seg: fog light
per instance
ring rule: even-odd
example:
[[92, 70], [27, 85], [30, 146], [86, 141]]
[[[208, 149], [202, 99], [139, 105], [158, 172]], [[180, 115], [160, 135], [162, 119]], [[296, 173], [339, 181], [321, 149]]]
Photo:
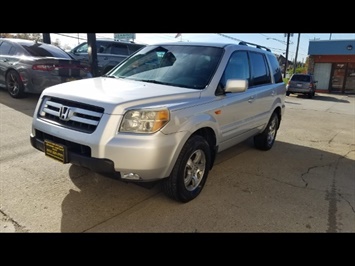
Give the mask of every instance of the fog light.
[[122, 173], [122, 178], [125, 179], [135, 180], [139, 180], [141, 179], [139, 175], [134, 173]]

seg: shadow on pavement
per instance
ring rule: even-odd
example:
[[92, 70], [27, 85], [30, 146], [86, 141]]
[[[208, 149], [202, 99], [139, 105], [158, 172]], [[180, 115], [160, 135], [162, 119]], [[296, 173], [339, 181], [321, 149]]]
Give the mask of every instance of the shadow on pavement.
[[[308, 100], [326, 101], [342, 103], [350, 103], [350, 101], [340, 98], [338, 97], [347, 96], [345, 95], [340, 95], [337, 97], [329, 95], [324, 95], [316, 94], [313, 98]], [[299, 94], [298, 95], [294, 95], [295, 97], [300, 98], [308, 99], [308, 97], [307, 95]], [[291, 97], [289, 96], [287, 96], [286, 99], [287, 101], [287, 97]]]
[[9, 94], [5, 89], [0, 87], [0, 103], [3, 104], [24, 114], [32, 117], [37, 103], [39, 99], [40, 95], [33, 94], [29, 94], [27, 97], [18, 99], [12, 98]]
[[[161, 193], [159, 185], [149, 189], [105, 177], [92, 172], [84, 168], [72, 165], [69, 171], [70, 179], [78, 189], [69, 191], [62, 203], [62, 211], [61, 232], [79, 232], [94, 231], [98, 227], [102, 229], [107, 221], [111, 221], [111, 227], [114, 232], [123, 232], [132, 231], [135, 227], [140, 232], [159, 226], [163, 232], [165, 223], [181, 232], [181, 224], [176, 221], [181, 219], [195, 223], [211, 224], [210, 232], [215, 231], [213, 224], [222, 223], [225, 215], [239, 217], [240, 213], [230, 213], [231, 205], [239, 207], [232, 209], [243, 213], [243, 220], [249, 222], [251, 229], [257, 223], [270, 223], [267, 213], [269, 209], [274, 209], [273, 218], [276, 222], [286, 218], [291, 220], [300, 220], [299, 214], [313, 213], [321, 195], [321, 205], [329, 206], [327, 216], [322, 218], [327, 221], [327, 232], [338, 232], [343, 224], [351, 224], [355, 228], [354, 221], [346, 221], [347, 213], [338, 213], [338, 205], [343, 204], [354, 209], [351, 205], [354, 198], [354, 178], [354, 161], [347, 158], [346, 154], [340, 155], [327, 152], [317, 149], [276, 141], [272, 150], [266, 152], [253, 149], [251, 139], [219, 154], [215, 165], [208, 178], [205, 189], [200, 195], [201, 199], [190, 204], [182, 205], [169, 199], [162, 195], [156, 196]], [[248, 196], [253, 197], [254, 202], [248, 206], [243, 199]], [[294, 206], [296, 214], [292, 217], [286, 206]], [[234, 227], [223, 229], [231, 231], [244, 231], [235, 224]], [[252, 190], [265, 193], [257, 195], [244, 194]], [[200, 216], [192, 218], [188, 213], [193, 213], [196, 208]], [[303, 230], [311, 232], [310, 222]], [[211, 202], [213, 202], [215, 213], [211, 213]], [[302, 197], [302, 192], [310, 197], [306, 198]], [[320, 216], [319, 212], [308, 216]], [[262, 209], [256, 207], [261, 205], [266, 207]], [[228, 210], [227, 214], [221, 211]], [[274, 205], [276, 200], [279, 205]], [[141, 214], [143, 210], [147, 213]]]

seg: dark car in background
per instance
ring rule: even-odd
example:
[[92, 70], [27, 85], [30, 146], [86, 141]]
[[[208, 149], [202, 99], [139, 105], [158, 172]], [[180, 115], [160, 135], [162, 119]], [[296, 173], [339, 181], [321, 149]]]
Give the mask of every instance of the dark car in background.
[[315, 81], [313, 75], [311, 74], [293, 74], [289, 80], [287, 85], [286, 86], [286, 95], [288, 96], [291, 94], [300, 94], [307, 95], [309, 99], [315, 96], [316, 86], [317, 81]]
[[13, 98], [20, 98], [25, 96], [29, 93], [36, 94], [40, 94], [45, 88], [65, 82], [90, 77], [90, 66], [86, 64], [74, 59], [70, 55], [60, 48], [54, 45], [39, 42], [31, 40], [4, 38], [0, 38], [0, 86], [5, 87]]
[[[146, 46], [146, 45], [129, 42], [116, 41], [111, 39], [97, 39], [96, 42], [97, 53], [98, 67], [98, 75], [100, 76], [106, 73], [130, 55], [134, 53], [142, 48]], [[74, 48], [68, 53], [76, 59], [89, 64], [88, 46], [88, 42], [83, 42]]]

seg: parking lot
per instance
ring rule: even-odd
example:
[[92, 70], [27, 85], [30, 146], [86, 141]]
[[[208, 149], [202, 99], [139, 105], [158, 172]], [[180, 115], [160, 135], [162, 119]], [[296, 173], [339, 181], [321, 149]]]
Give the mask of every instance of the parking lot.
[[312, 99], [302, 96], [292, 95], [286, 98], [286, 111], [273, 148], [269, 151], [261, 151], [254, 149], [251, 139], [219, 154], [202, 193], [194, 200], [185, 204], [178, 203], [166, 197], [160, 190], [158, 185], [148, 188], [111, 179], [92, 172], [86, 169], [68, 164], [64, 165], [48, 158], [31, 146], [29, 138], [32, 116], [38, 96], [33, 96], [23, 99], [12, 99], [4, 89], [0, 90], [0, 232], [355, 232], [355, 96], [324, 94], [319, 93]]

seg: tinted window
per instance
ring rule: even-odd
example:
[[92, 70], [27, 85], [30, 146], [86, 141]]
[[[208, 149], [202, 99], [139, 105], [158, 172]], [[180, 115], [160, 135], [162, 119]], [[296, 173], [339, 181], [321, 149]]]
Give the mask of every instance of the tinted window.
[[108, 47], [107, 48], [104, 52], [105, 53], [115, 54], [120, 55], [129, 55], [127, 45], [125, 44], [114, 43]]
[[271, 83], [271, 77], [269, 72], [269, 68], [267, 67], [267, 63], [263, 54], [254, 52], [250, 52], [250, 59], [252, 70], [252, 77], [251, 86], [260, 85], [264, 84]]
[[308, 82], [310, 82], [310, 76], [308, 75], [293, 75], [291, 79], [293, 81]]
[[144, 47], [144, 45], [139, 45], [131, 44], [133, 45], [128, 45], [129, 53], [131, 54]]
[[220, 84], [222, 88], [225, 88], [228, 79], [237, 79], [250, 80], [249, 64], [247, 52], [243, 51], [239, 51], [234, 53], [233, 53], [227, 65], [223, 75], [221, 79], [221, 84]]
[[85, 43], [76, 48], [75, 52], [78, 53], [87, 53], [88, 51], [88, 45], [89, 44]]
[[272, 74], [274, 77], [275, 83], [279, 83], [283, 82], [283, 80], [281, 70], [279, 63], [274, 55], [268, 54], [267, 56], [270, 62], [273, 74], [272, 72]]
[[9, 55], [9, 52], [12, 46], [12, 45], [6, 42], [2, 42], [1, 46], [0, 47], [0, 54], [3, 55]]
[[71, 59], [71, 58], [66, 52], [55, 46], [43, 44], [41, 43], [37, 43], [33, 42], [35, 43], [25, 44], [21, 44], [21, 45], [25, 50], [29, 52], [31, 56], [40, 57], [55, 57]]

